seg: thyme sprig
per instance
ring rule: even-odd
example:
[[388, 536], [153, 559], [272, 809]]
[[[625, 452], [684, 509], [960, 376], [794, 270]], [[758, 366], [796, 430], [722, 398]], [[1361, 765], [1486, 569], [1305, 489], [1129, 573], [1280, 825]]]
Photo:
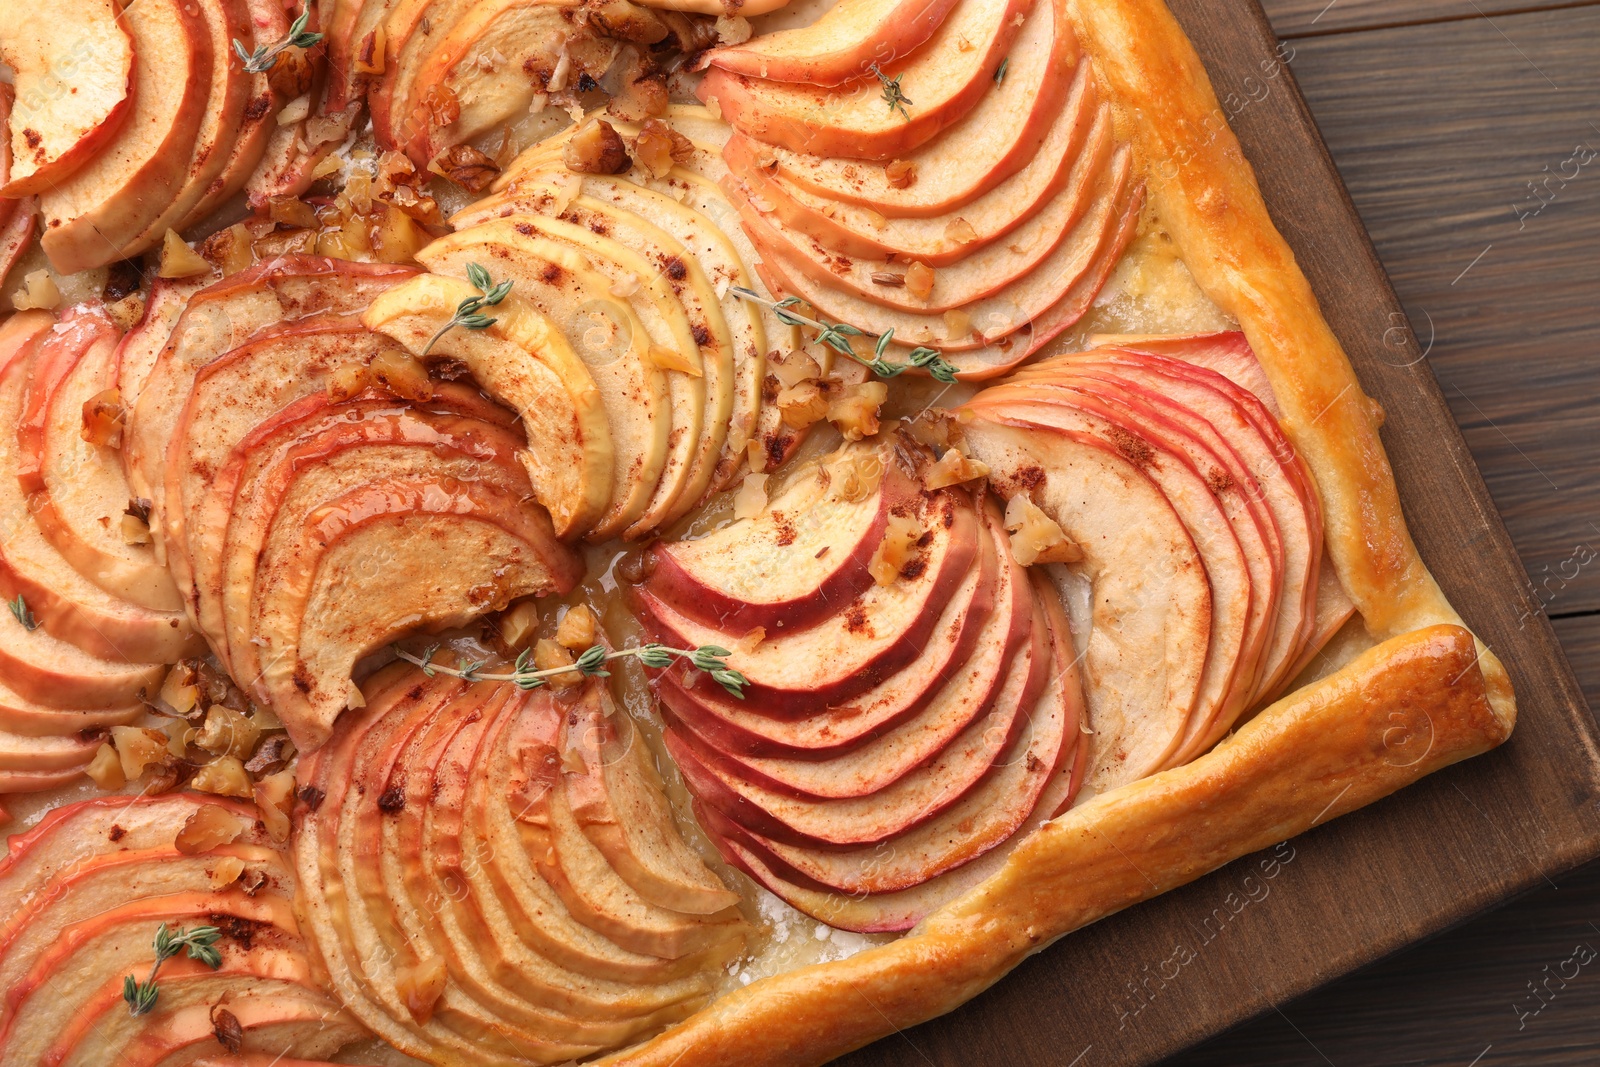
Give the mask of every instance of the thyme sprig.
[[7, 602], [8, 608], [16, 620], [28, 631], [33, 631], [39, 626], [39, 622], [27, 606], [23, 596], [19, 593], [14, 599]]
[[892, 113], [898, 111], [904, 120], [911, 121], [907, 106], [914, 105], [914, 101], [904, 95], [900, 84], [902, 75], [898, 75], [892, 78], [883, 73], [877, 64], [873, 62], [868, 69], [879, 79], [883, 88], [882, 97]]
[[439, 646], [429, 646], [420, 657], [395, 646], [395, 651], [399, 658], [419, 667], [428, 678], [442, 674], [469, 682], [490, 681], [513, 682], [520, 690], [529, 691], [545, 685], [548, 678], [576, 671], [588, 677], [609, 677], [610, 672], [604, 669], [608, 662], [629, 657], [637, 658], [643, 666], [656, 669], [668, 667], [677, 659], [686, 659], [696, 668], [705, 672], [734, 698], [742, 700], [748, 681], [742, 673], [725, 664], [730, 651], [713, 645], [707, 645], [692, 649], [678, 649], [656, 643], [650, 643], [634, 648], [610, 651], [601, 645], [593, 645], [580, 654], [573, 664], [540, 670], [531, 664], [531, 650], [524, 650], [516, 659], [511, 673], [484, 673], [485, 662], [479, 661], [470, 662], [458, 667], [450, 667], [432, 662]]
[[132, 974], [124, 977], [123, 997], [132, 1015], [141, 1016], [150, 1012], [156, 1004], [159, 994], [156, 979], [161, 967], [168, 960], [187, 950], [189, 956], [215, 970], [221, 963], [221, 953], [214, 947], [222, 932], [215, 926], [200, 926], [187, 930], [182, 927], [170, 931], [166, 923], [162, 923], [154, 937], [155, 961], [145, 982], [139, 982]]
[[469, 281], [482, 295], [464, 299], [458, 304], [454, 316], [441, 327], [430, 339], [420, 354], [425, 357], [437, 341], [452, 329], [459, 327], [477, 330], [486, 329], [499, 320], [481, 313], [483, 308], [500, 304], [510, 292], [514, 284], [513, 279], [496, 284], [487, 270], [479, 264], [469, 262], [466, 269]]
[[1004, 57], [999, 65], [993, 77], [994, 84], [1002, 84], [1008, 70], [1009, 62], [1009, 57]]
[[321, 42], [324, 37], [323, 33], [306, 31], [309, 12], [309, 7], [292, 24], [286, 37], [270, 45], [259, 46], [252, 52], [247, 52], [244, 44], [237, 39], [233, 39], [233, 47], [243, 64], [243, 68], [247, 73], [260, 74], [271, 70], [282, 53], [292, 47], [309, 48]]
[[[936, 349], [920, 345], [910, 351], [906, 363], [893, 363], [884, 358], [893, 339], [893, 328], [875, 336], [847, 323], [828, 324], [800, 314], [791, 309], [804, 303], [797, 296], [775, 301], [764, 298], [750, 289], [736, 286], [728, 290], [740, 298], [769, 308], [780, 321], [789, 326], [807, 326], [819, 331], [816, 341], [867, 367], [880, 378], [892, 378], [911, 368], [925, 369], [935, 380], [948, 384], [956, 382], [957, 369]], [[874, 337], [874, 358], [868, 360], [855, 352], [848, 337]]]

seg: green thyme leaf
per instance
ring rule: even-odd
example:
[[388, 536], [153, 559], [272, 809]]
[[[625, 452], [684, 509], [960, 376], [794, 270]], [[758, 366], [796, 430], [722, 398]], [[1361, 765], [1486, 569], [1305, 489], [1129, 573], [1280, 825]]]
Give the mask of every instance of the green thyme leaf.
[[14, 599], [8, 602], [8, 606], [13, 617], [28, 631], [36, 630], [39, 623], [28, 607], [20, 592]]

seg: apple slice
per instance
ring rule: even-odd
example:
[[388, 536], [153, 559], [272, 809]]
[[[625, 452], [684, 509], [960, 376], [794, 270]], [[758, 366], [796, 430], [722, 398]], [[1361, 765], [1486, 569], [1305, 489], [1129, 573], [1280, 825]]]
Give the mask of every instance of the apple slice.
[[32, 700], [6, 685], [0, 684], [0, 731], [23, 736], [45, 738], [93, 733], [111, 726], [131, 723], [143, 714], [143, 706], [139, 704], [101, 709], [64, 708]]
[[874, 0], [842, 0], [809, 25], [760, 35], [742, 44], [713, 49], [705, 60], [711, 65], [735, 74], [781, 82], [797, 82], [834, 87], [868, 75], [873, 64], [887, 65], [912, 53], [931, 37], [956, 4], [957, 0], [896, 0], [890, 4]]
[[118, 390], [126, 417], [131, 415], [153, 367], [191, 297], [212, 282], [208, 276], [191, 279], [153, 279], [146, 293], [144, 311], [140, 321], [124, 335], [118, 346], [114, 387]]
[[[52, 189], [88, 163], [126, 126], [135, 97], [135, 58], [128, 18], [114, 0], [77, 3], [66, 0], [50, 0], [35, 4], [8, 4], [0, 16], [0, 60], [13, 71], [16, 98], [9, 120], [10, 174], [0, 176], [0, 196], [16, 198]], [[69, 25], [75, 31], [69, 36], [60, 32]]]
[[[767, 635], [754, 647], [735, 648], [727, 663], [744, 674], [750, 684], [746, 697], [776, 715], [790, 715], [857, 697], [916, 659], [924, 648], [948, 598], [960, 587], [972, 563], [978, 559], [979, 524], [972, 500], [962, 490], [925, 492], [909, 518], [920, 533], [894, 581], [869, 588], [833, 615], [805, 629]], [[635, 599], [646, 629], [654, 639], [674, 647], [738, 646], [742, 636], [700, 624], [666, 604], [646, 588], [636, 586]], [[716, 685], [702, 674], [689, 682], [681, 670], [668, 672], [689, 689], [710, 691]]]
[[[452, 330], [439, 337], [428, 354], [463, 361], [481, 387], [507, 403], [521, 415], [530, 447], [520, 455], [539, 500], [550, 511], [558, 537], [578, 536], [597, 520], [610, 502], [615, 461], [607, 415], [592, 374], [549, 320], [515, 293], [494, 308], [494, 323], [484, 330]], [[466, 281], [425, 274], [380, 296], [362, 317], [367, 327], [397, 340], [419, 357], [464, 300], [479, 295]]]
[[612, 281], [592, 268], [588, 260], [569, 246], [537, 236], [531, 223], [497, 220], [439, 239], [419, 253], [422, 263], [433, 273], [465, 278], [468, 264], [482, 264], [496, 281], [512, 280], [516, 294], [552, 320], [564, 335], [579, 342], [577, 352], [590, 369], [606, 409], [614, 450], [614, 475], [611, 505], [587, 536], [595, 542], [612, 538], [639, 519], [649, 504], [665, 466], [674, 422], [664, 373], [649, 355], [649, 333], [628, 302], [612, 294]]
[[[879, 160], [897, 159], [925, 143], [969, 113], [993, 86], [995, 75], [1034, 4], [1033, 0], [961, 0], [926, 43], [909, 57], [887, 65], [881, 74], [835, 89], [753, 79], [712, 67], [697, 90], [701, 101], [716, 100], [726, 121], [753, 138], [798, 152]], [[898, 85], [900, 105], [890, 105], [884, 98], [887, 84]]]
[[201, 6], [178, 0], [144, 0], [123, 9], [123, 17], [133, 41], [134, 64], [131, 115], [137, 115], [95, 151], [95, 158], [41, 194], [44, 251], [57, 271], [68, 274], [136, 255], [161, 237], [145, 232], [181, 187], [205, 113], [214, 63], [227, 62], [226, 57], [214, 55], [210, 30]]
[[483, 483], [511, 493], [526, 493], [527, 482], [514, 457], [524, 440], [504, 422], [505, 412], [486, 402], [474, 403], [465, 389], [442, 389], [437, 409], [414, 409], [404, 402], [370, 393], [349, 404], [330, 405], [324, 393], [304, 396], [256, 425], [235, 447], [202, 500], [191, 527], [187, 554], [194, 561], [196, 618], [207, 627], [234, 676], [248, 686], [261, 674], [260, 645], [252, 639], [251, 605], [264, 556], [279, 549], [284, 538], [299, 535], [296, 523], [273, 527], [280, 512], [302, 518], [312, 510], [370, 482], [401, 475], [430, 476], [445, 482]]
[[150, 546], [127, 543], [121, 519], [130, 506], [131, 496], [117, 451], [85, 440], [85, 412], [114, 381], [119, 333], [103, 312], [96, 308], [63, 319], [73, 327], [40, 346], [17, 428], [20, 457], [17, 470], [21, 488], [29, 497], [31, 512], [44, 537], [78, 572], [109, 594], [176, 619], [183, 606], [170, 574], [156, 562]]
[[[228, 1001], [228, 1007], [240, 1025], [244, 1051], [270, 1056], [294, 1053], [309, 1056], [329, 1055], [341, 1047], [368, 1035], [327, 999], [303, 993], [295, 996], [243, 995]], [[153, 1027], [134, 1048], [125, 1050], [116, 1062], [131, 1067], [177, 1067], [190, 1062], [198, 1050], [208, 1050], [216, 1042], [215, 1023], [211, 1017], [214, 1004], [193, 1004], [162, 1019], [158, 1030]]]
[[1211, 639], [1211, 591], [1200, 552], [1172, 503], [1144, 470], [1098, 439], [1012, 420], [1001, 405], [968, 409], [972, 418], [962, 426], [967, 452], [990, 467], [995, 489], [1006, 497], [1025, 491], [1085, 553], [1074, 569], [1090, 583], [1092, 619], [1085, 641], [1085, 686], [1096, 735], [1089, 782], [1100, 792], [1157, 770], [1177, 750], [1198, 697]]
[[653, 761], [632, 719], [618, 712], [602, 685], [590, 686], [575, 716], [569, 713], [558, 742], [561, 752], [574, 755], [581, 769], [575, 772], [564, 762], [562, 779], [573, 817], [584, 833], [628, 885], [650, 903], [676, 911], [705, 916], [723, 912], [739, 903], [739, 896], [726, 888], [677, 834], [657, 835], [654, 828], [671, 825], [673, 816]]
[[[7, 533], [0, 545], [0, 591], [8, 601], [20, 596], [41, 629], [99, 659], [144, 664], [173, 662], [196, 649], [197, 639], [180, 614], [152, 611], [116, 597], [85, 578], [45, 538], [18, 477], [24, 465], [16, 434], [0, 434], [0, 522]], [[70, 346], [96, 331], [91, 318], [78, 317], [68, 321], [63, 329], [42, 334], [9, 361], [0, 377], [0, 418], [10, 427], [20, 423], [26, 383], [38, 355], [59, 346]]]
[[[138, 402], [128, 413], [123, 452], [133, 495], [152, 501], [159, 516], [164, 495], [166, 451], [182, 415], [184, 402], [201, 367], [235, 348], [260, 329], [317, 312], [357, 311], [365, 308], [380, 292], [416, 274], [413, 269], [374, 264], [359, 264], [307, 256], [284, 256], [262, 263], [202, 289], [190, 299], [138, 394]], [[166, 559], [160, 529], [154, 526], [158, 559]]]
[[37, 205], [35, 198], [29, 197], [11, 204], [8, 216], [0, 226], [0, 282], [4, 282], [30, 246], [34, 233]]
[[[888, 447], [851, 446], [792, 475], [788, 483], [757, 517], [739, 519], [698, 539], [665, 543], [651, 552], [652, 573], [643, 588], [682, 615], [733, 635], [759, 628], [803, 629], [838, 611], [869, 588], [873, 580], [867, 567], [882, 541], [891, 513], [911, 503], [920, 488]], [[846, 468], [873, 473], [874, 488], [864, 495], [845, 494], [833, 485], [835, 467]]]
[[1189, 532], [1199, 552], [1211, 592], [1211, 636], [1198, 699], [1186, 724], [1183, 742], [1162, 766], [1170, 766], [1183, 756], [1188, 745], [1207, 732], [1218, 717], [1237, 718], [1254, 686], [1264, 630], [1251, 620], [1264, 620], [1270, 596], [1258, 611], [1256, 591], [1237, 530], [1221, 498], [1228, 478], [1219, 458], [1195, 438], [1156, 412], [1131, 406], [1101, 382], [1058, 384], [1035, 375], [1024, 382], [999, 386], [976, 399], [976, 404], [993, 405], [1011, 418], [1099, 440], [1137, 466], [1163, 490]]
[[[381, 826], [376, 838], [385, 891], [377, 906], [391, 909], [403, 928], [431, 931], [423, 943], [445, 959], [460, 994], [437, 1016], [448, 1025], [459, 1014], [464, 1033], [479, 1029], [534, 1037], [602, 1048], [629, 1042], [644, 1030], [675, 1021], [693, 1012], [692, 1004], [677, 998], [662, 1002], [657, 989], [599, 981], [559, 967], [535, 953], [484, 953], [485, 928], [476, 897], [464, 891], [469, 884], [463, 856], [469, 831], [462, 808], [474, 770], [481, 766], [485, 739], [519, 694], [502, 686], [487, 697], [469, 693], [462, 704], [483, 714], [451, 715], [449, 710], [430, 717], [385, 754], [390, 761], [382, 794], [403, 799], [398, 807], [369, 808], [364, 827]], [[434, 906], [440, 884], [459, 887], [436, 912]], [[671, 825], [671, 815], [666, 820], [646, 828], [653, 833]], [[518, 939], [505, 928], [493, 932], [513, 943]], [[710, 878], [699, 858], [688, 854], [692, 864]], [[433, 921], [418, 921], [433, 913]]]
[[[1109, 106], [1096, 99], [1087, 64], [1082, 64], [1071, 82], [1071, 93], [1064, 104], [1057, 104], [1058, 116], [1037, 153], [1021, 169], [981, 195], [946, 214], [928, 217], [889, 218], [876, 209], [816, 194], [779, 175], [769, 176], [759, 165], [764, 156], [758, 143], [735, 137], [724, 152], [730, 168], [761, 201], [763, 209], [780, 226], [844, 254], [857, 258], [919, 262], [934, 268], [948, 267], [1017, 230], [1016, 245], [1029, 247], [1027, 221], [1050, 209], [1051, 201], [1075, 178], [1074, 164], [1101, 149], [1090, 142], [1091, 131], [1110, 138]], [[1105, 124], [1096, 128], [1095, 120], [1104, 114]]]
[[1092, 347], [1110, 347], [1123, 351], [1166, 356], [1214, 371], [1254, 396], [1278, 420], [1283, 413], [1265, 373], [1243, 333], [1235, 330], [1211, 334], [1191, 335], [1093, 335], [1088, 339]]
[[[252, 16], [246, 0], [210, 0], [201, 6], [210, 40], [210, 51], [213, 58], [209, 74], [209, 92], [193, 145], [173, 146], [189, 152], [184, 171], [170, 199], [133, 242], [136, 247], [152, 247], [160, 242], [169, 229], [182, 230], [205, 217], [196, 212], [203, 201], [219, 202], [230, 191], [220, 182], [248, 116], [247, 106], [254, 81], [264, 76], [250, 74], [232, 53], [233, 40], [253, 41]], [[270, 98], [259, 98], [257, 121], [265, 118], [265, 108], [270, 106]]]

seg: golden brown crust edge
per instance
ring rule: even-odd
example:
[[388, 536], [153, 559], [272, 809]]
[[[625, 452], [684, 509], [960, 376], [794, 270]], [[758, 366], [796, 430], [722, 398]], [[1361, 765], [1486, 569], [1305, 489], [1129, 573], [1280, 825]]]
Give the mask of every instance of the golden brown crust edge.
[[[1090, 801], [1053, 821], [1020, 845], [997, 875], [937, 912], [903, 939], [841, 961], [799, 969], [754, 983], [719, 1000], [650, 1042], [605, 1058], [604, 1065], [735, 1067], [815, 1065], [962, 1005], [1053, 939], [1379, 799], [1434, 771], [1502, 744], [1515, 725], [1515, 700], [1503, 666], [1462, 624], [1415, 551], [1368, 400], [1286, 244], [1272, 224], [1256, 183], [1193, 47], [1161, 0], [1066, 0], [1103, 86], [1130, 119], [1126, 133], [1143, 159], [1152, 204], [1204, 292], [1239, 321], [1279, 395], [1287, 431], [1313, 470], [1325, 505], [1328, 552], [1370, 633], [1381, 642], [1332, 675], [1287, 695], [1206, 756]], [[1184, 817], [1204, 808], [1204, 821]]]

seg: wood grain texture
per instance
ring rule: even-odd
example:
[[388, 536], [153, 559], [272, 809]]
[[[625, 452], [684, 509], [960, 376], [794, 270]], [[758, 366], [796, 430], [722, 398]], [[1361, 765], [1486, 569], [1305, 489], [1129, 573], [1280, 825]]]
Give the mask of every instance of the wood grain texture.
[[1552, 0], [1544, 3], [1516, 2], [1512, 0], [1264, 0], [1263, 4], [1279, 37], [1287, 37], [1473, 18], [1498, 20], [1503, 16], [1537, 10], [1561, 9], [1582, 6], [1595, 0]]
[[1600, 69], [1592, 47], [1600, 32], [1600, 7], [1585, 8], [1358, 33], [1296, 41], [1293, 66], [1347, 186], [1405, 305], [1415, 338], [1397, 321], [1376, 351], [1384, 361], [1403, 364], [1425, 351], [1549, 614], [1600, 609], [1600, 470], [1591, 444], [1600, 438], [1600, 390], [1594, 370], [1600, 335], [1594, 302], [1600, 287]]
[[[1266, 1013], [1249, 1031], [1272, 1026], [1278, 1004], [1554, 876], [1595, 854], [1597, 846], [1594, 726], [1440, 391], [1404, 330], [1405, 319], [1292, 83], [1280, 80], [1264, 94], [1244, 77], [1274, 45], [1264, 22], [1253, 24], [1229, 0], [1183, 0], [1172, 4], [1206, 61], [1271, 206], [1369, 392], [1383, 402], [1389, 417], [1384, 436], [1419, 547], [1468, 622], [1508, 661], [1522, 704], [1519, 732], [1504, 749], [1446, 771], [1391, 799], [1072, 935], [962, 1010], [848, 1057], [851, 1067], [884, 1064], [968, 1064], [979, 1061], [1083, 1067], [1150, 1063], [1231, 1022]], [[1386, 92], [1356, 90], [1357, 74], [1344, 75], [1345, 93], [1363, 102], [1344, 114], [1351, 132], [1390, 116], [1358, 109], [1399, 91], [1426, 104], [1445, 75], [1412, 69], [1410, 82], [1393, 75]], [[1303, 1042], [1293, 1050], [1269, 1042], [1256, 1060], [1228, 1038], [1208, 1062], [1329, 1062]], [[1333, 66], [1354, 59], [1332, 50], [1338, 39], [1296, 41], [1293, 71], [1334, 79]], [[1382, 78], [1384, 68], [1415, 67], [1420, 41], [1404, 37], [1405, 45], [1364, 64], [1365, 78]], [[1374, 129], [1373, 184], [1401, 136]], [[1354, 1063], [1406, 1062], [1370, 1040]], [[1379, 1005], [1389, 1021], [1407, 1018], [1390, 989]], [[1411, 1029], [1409, 1053], [1428, 1048], [1426, 1022]], [[1470, 180], [1470, 158], [1434, 176]], [[1408, 191], [1441, 207], [1438, 187]], [[1553, 316], [1569, 306], [1552, 295], [1542, 305]], [[1436, 113], [1407, 128], [1430, 135]], [[1496, 299], [1492, 289], [1481, 289], [1466, 306]], [[1509, 264], [1499, 280], [1522, 284]], [[1505, 335], [1520, 331], [1484, 314]], [[1455, 136], [1470, 135], [1458, 110]], [[1326, 46], [1326, 64], [1305, 63]], [[1462, 80], [1477, 73], [1462, 60]]]
[[[1600, 958], [1578, 967], [1590, 952], [1600, 952], [1600, 866], [1600, 862], [1551, 879], [1518, 902], [1263, 1016], [1215, 1040], [1163, 1062], [1163, 1067], [1358, 1067], [1380, 1064], [1470, 1064], [1481, 1054], [1476, 1067], [1587, 1067], [1600, 1060]], [[1555, 620], [1554, 629], [1567, 652], [1591, 707], [1600, 707], [1600, 616]]]

